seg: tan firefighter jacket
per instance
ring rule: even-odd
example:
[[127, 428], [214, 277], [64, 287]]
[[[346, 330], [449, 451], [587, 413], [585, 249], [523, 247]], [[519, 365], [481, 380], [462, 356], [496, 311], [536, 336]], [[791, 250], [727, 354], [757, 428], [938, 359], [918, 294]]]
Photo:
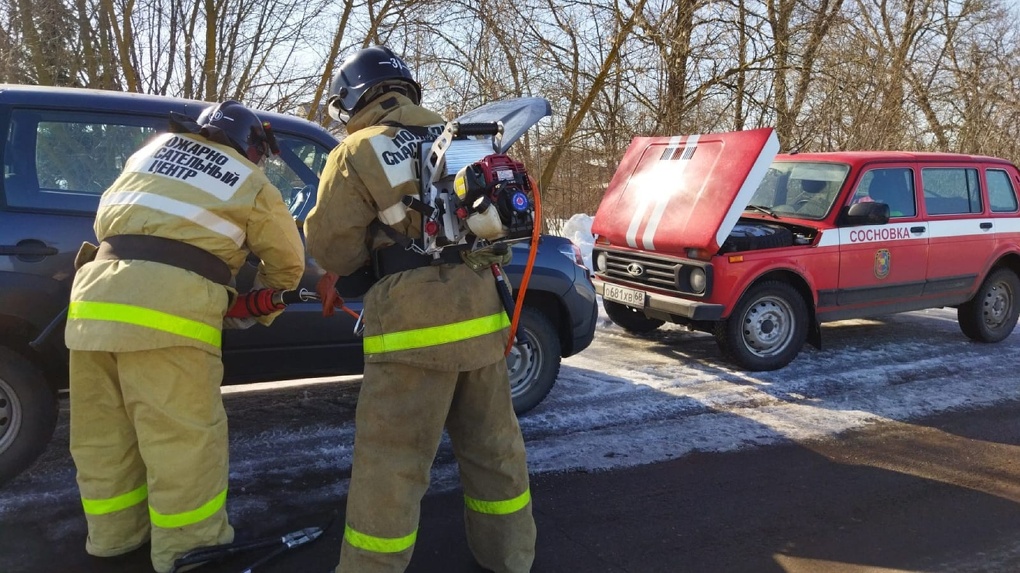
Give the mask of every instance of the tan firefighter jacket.
[[[269, 182], [262, 170], [229, 146], [213, 143], [198, 135], [168, 133], [159, 136], [129, 159], [123, 172], [101, 198], [94, 227], [97, 239], [126, 234], [152, 235], [185, 242], [209, 252], [225, 262], [234, 277], [251, 252], [262, 260], [255, 283], [269, 288], [292, 289], [298, 285], [304, 269], [304, 253], [300, 235], [278, 189]], [[195, 346], [219, 356], [222, 322], [236, 291], [181, 268], [143, 260], [96, 260], [81, 267], [74, 278], [65, 337], [70, 350], [133, 351], [175, 346]], [[259, 318], [267, 326], [276, 315]]]
[[[352, 117], [347, 127], [349, 135], [332, 151], [321, 176], [316, 205], [305, 220], [307, 252], [325, 269], [345, 277], [370, 262], [371, 251], [394, 243], [382, 232], [371, 233], [369, 226], [375, 218], [414, 239], [420, 239], [421, 225], [419, 214], [405, 210], [401, 202], [404, 195], [418, 196], [420, 184], [415, 163], [421, 138], [398, 126], [434, 126], [432, 138], [440, 133], [446, 121], [440, 116], [415, 104], [400, 94], [389, 93], [379, 98]], [[366, 362], [398, 362], [430, 369], [462, 371], [479, 368], [501, 360], [508, 337], [507, 321], [490, 270], [474, 271], [464, 264], [422, 267], [385, 276], [366, 293], [364, 301], [364, 350]]]

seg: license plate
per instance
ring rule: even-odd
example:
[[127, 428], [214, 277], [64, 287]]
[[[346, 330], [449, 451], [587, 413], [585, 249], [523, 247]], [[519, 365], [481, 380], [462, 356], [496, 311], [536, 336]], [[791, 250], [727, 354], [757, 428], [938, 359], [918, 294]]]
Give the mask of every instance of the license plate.
[[638, 290], [609, 284], [605, 284], [603, 294], [604, 298], [623, 303], [627, 305], [636, 307], [643, 308], [645, 304], [645, 292]]

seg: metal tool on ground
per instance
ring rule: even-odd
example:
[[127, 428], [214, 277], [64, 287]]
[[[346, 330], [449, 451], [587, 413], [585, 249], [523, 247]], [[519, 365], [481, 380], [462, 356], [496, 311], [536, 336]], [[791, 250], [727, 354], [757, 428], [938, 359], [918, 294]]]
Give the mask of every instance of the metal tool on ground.
[[176, 573], [184, 568], [190, 569], [226, 559], [237, 554], [267, 548], [274, 549], [243, 569], [243, 573], [251, 573], [254, 568], [262, 565], [271, 559], [289, 550], [306, 544], [320, 537], [324, 530], [319, 527], [308, 527], [280, 536], [272, 536], [244, 542], [238, 542], [198, 548], [186, 553], [175, 561], [170, 573]]

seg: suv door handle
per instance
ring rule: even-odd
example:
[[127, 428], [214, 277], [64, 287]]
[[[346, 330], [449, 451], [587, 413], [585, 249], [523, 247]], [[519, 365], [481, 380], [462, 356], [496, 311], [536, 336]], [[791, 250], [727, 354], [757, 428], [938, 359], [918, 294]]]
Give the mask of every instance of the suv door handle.
[[913, 233], [924, 233], [926, 229], [924, 226], [915, 226], [910, 228], [910, 232]]
[[991, 222], [983, 222], [981, 223], [980, 224], [980, 228], [984, 230], [992, 229], [993, 225]]
[[43, 257], [55, 255], [59, 253], [59, 249], [34, 241], [20, 243], [17, 245], [0, 245], [0, 256], [6, 255], [10, 256], [29, 257]]

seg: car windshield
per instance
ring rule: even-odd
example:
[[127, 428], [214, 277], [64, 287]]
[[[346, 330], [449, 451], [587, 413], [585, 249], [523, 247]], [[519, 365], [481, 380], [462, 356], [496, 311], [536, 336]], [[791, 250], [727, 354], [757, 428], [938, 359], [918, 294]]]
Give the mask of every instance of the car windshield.
[[775, 161], [771, 166], [745, 209], [769, 214], [780, 217], [792, 217], [808, 219], [822, 219], [828, 214], [843, 185], [849, 170], [849, 165], [837, 163], [782, 161]]

